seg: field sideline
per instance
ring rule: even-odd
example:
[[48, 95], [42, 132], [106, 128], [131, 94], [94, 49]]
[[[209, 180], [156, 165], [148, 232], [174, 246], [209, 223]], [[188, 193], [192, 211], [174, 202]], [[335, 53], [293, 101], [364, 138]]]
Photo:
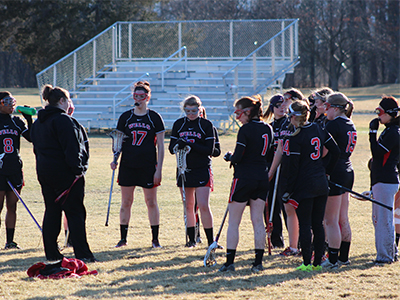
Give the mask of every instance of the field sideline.
[[[147, 299], [215, 299], [321, 299], [400, 298], [400, 263], [379, 267], [368, 264], [375, 259], [374, 232], [371, 217], [371, 204], [351, 198], [349, 215], [353, 233], [350, 255], [351, 265], [332, 271], [301, 273], [294, 269], [301, 264], [301, 258], [281, 258], [277, 256], [281, 249], [273, 250], [273, 256], [265, 255], [263, 263], [266, 270], [260, 274], [251, 274], [250, 267], [254, 257], [253, 235], [248, 209], [244, 214], [240, 232], [240, 239], [235, 263], [237, 272], [229, 274], [221, 274], [216, 271], [225, 260], [225, 250], [218, 250], [217, 266], [210, 268], [203, 267], [202, 260], [206, 252], [206, 244], [201, 244], [193, 249], [185, 248], [183, 209], [178, 189], [175, 185], [175, 158], [166, 151], [162, 184], [158, 192], [161, 221], [160, 230], [160, 241], [163, 249], [152, 249], [150, 227], [148, 223], [147, 211], [141, 190], [136, 191], [128, 237], [128, 246], [116, 249], [112, 247], [119, 241], [119, 216], [120, 194], [118, 185], [114, 183], [114, 188], [109, 226], [105, 227], [105, 223], [111, 176], [109, 164], [112, 160], [111, 139], [104, 134], [94, 133], [89, 135], [90, 141], [90, 159], [86, 182], [87, 229], [89, 244], [99, 262], [88, 265], [89, 270], [98, 269], [98, 276], [84, 276], [80, 279], [44, 280], [28, 278], [26, 271], [33, 264], [45, 260], [42, 241], [39, 231], [23, 206], [19, 203], [15, 241], [24, 249], [20, 250], [0, 250], [0, 299], [20, 299], [39, 300], [62, 299], [127, 299], [133, 297]], [[377, 105], [382, 94], [393, 95], [399, 98], [400, 88], [398, 84], [341, 90], [354, 100], [356, 112], [353, 118], [358, 131], [358, 142], [352, 158], [356, 176], [354, 190], [360, 192], [369, 189], [369, 174], [366, 164], [370, 156], [368, 140], [368, 123], [374, 117], [371, 113]], [[21, 145], [21, 155], [24, 162], [25, 185], [21, 196], [38, 221], [42, 220], [44, 208], [40, 187], [36, 179], [34, 157], [31, 145], [23, 139]], [[214, 234], [218, 231], [227, 203], [233, 171], [221, 156], [212, 160], [216, 189], [211, 195], [211, 206], [214, 217]], [[17, 99], [17, 105], [41, 106], [37, 89], [9, 89]], [[229, 132], [220, 136], [222, 153], [234, 149], [236, 134]], [[0, 244], [5, 242], [4, 220], [6, 208], [1, 215]], [[219, 242], [225, 247], [227, 222]], [[63, 251], [67, 257], [73, 257], [72, 248]], [[65, 242], [63, 233], [59, 240], [61, 245]], [[166, 139], [166, 150], [170, 140]], [[206, 235], [201, 231], [204, 240]]]

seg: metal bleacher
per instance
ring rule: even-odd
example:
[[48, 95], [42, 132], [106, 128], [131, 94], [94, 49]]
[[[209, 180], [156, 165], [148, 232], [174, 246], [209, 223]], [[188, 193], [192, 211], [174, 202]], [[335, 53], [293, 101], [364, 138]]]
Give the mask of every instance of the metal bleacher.
[[59, 61], [37, 74], [39, 88], [48, 83], [60, 86], [68, 89], [75, 104], [75, 116], [86, 128], [114, 128], [121, 113], [133, 107], [131, 85], [139, 79], [150, 81], [152, 92], [149, 107], [162, 115], [167, 128], [171, 128], [174, 121], [182, 115], [181, 103], [184, 98], [192, 94], [199, 96], [207, 112], [207, 118], [211, 120], [217, 128], [227, 128], [232, 124], [233, 100], [244, 95], [263, 94], [269, 88], [280, 88], [286, 74], [291, 72], [299, 62], [297, 40], [297, 20], [233, 20], [231, 21], [141, 22], [118, 22]]

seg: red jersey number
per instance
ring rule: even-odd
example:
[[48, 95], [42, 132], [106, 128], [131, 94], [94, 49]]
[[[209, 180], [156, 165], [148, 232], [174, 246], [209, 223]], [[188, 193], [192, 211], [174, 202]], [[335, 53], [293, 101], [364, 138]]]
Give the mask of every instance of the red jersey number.
[[287, 139], [284, 144], [283, 147], [282, 151], [288, 156], [290, 155], [289, 146], [289, 140]]
[[311, 145], [313, 145], [316, 151], [310, 154], [311, 159], [316, 160], [320, 158], [321, 154], [320, 147], [321, 149], [321, 143], [319, 138], [317, 137], [315, 137], [311, 139]]
[[356, 143], [357, 136], [357, 132], [353, 131], [349, 131], [347, 132], [348, 138], [348, 142], [345, 153], [349, 153], [351, 154], [354, 150]]
[[268, 134], [263, 134], [262, 137], [264, 141], [264, 144], [263, 149], [261, 155], [264, 156], [265, 156], [268, 149], [269, 143], [269, 139]]
[[4, 152], [5, 153], [12, 153], [14, 152], [13, 141], [11, 138], [5, 138], [4, 140], [3, 138], [3, 142], [4, 148], [3, 146]]
[[142, 143], [147, 134], [147, 132], [145, 131], [132, 131], [132, 145], [135, 146], [140, 146]]

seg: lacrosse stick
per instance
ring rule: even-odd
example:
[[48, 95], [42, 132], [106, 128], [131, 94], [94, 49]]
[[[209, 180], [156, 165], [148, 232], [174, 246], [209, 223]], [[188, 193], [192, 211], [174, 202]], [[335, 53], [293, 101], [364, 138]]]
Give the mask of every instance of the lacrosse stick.
[[213, 254], [214, 254], [215, 250], [218, 246], [218, 242], [228, 213], [229, 209], [229, 205], [228, 205], [225, 212], [220, 228], [215, 238], [214, 242], [210, 245], [204, 258], [203, 263], [205, 267], [214, 266], [216, 265], [216, 260]]
[[178, 149], [178, 145], [175, 145], [173, 151], [176, 155], [177, 165], [178, 177], [181, 176], [182, 184], [182, 195], [184, 210], [185, 235], [186, 240], [186, 244], [188, 243], [187, 224], [186, 200], [186, 197], [184, 183], [186, 179], [185, 174], [185, 173], [189, 171], [187, 168], [186, 159], [187, 154], [189, 153], [191, 149], [190, 146], [186, 145], [183, 149]]
[[[114, 164], [117, 164], [117, 161], [121, 151], [123, 140], [123, 139], [127, 137], [127, 135], [121, 131], [117, 130], [113, 130], [109, 135], [112, 139], [112, 149], [114, 157], [113, 160]], [[110, 210], [112, 195], [113, 186], [115, 173], [115, 168], [112, 173], [111, 184], [109, 196], [109, 198], [105, 226], [109, 226], [108, 225]]]
[[279, 165], [276, 172], [275, 179], [274, 190], [272, 198], [271, 209], [269, 216], [267, 227], [267, 231], [268, 249], [268, 254], [271, 255], [271, 250], [272, 246], [271, 241], [271, 236], [273, 228], [273, 220], [274, 208], [276, 201], [278, 186], [279, 179], [280, 169], [281, 166]]
[[42, 228], [41, 227], [29, 209], [22, 199], [20, 195], [16, 189], [13, 186], [10, 181], [7, 180], [7, 182], [10, 187], [14, 193], [21, 202], [28, 212], [41, 232], [42, 232]]
[[330, 183], [342, 189], [359, 197], [366, 200], [370, 201], [387, 209], [391, 211], [393, 211], [393, 208], [384, 204], [380, 202], [370, 198], [364, 195], [351, 190], [352, 189], [347, 188], [343, 186], [333, 182], [329, 180], [328, 179], [329, 183]]

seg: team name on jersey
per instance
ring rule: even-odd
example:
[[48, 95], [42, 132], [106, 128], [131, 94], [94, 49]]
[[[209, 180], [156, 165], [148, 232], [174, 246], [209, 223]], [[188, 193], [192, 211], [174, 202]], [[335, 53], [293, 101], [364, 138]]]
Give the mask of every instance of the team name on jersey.
[[136, 128], [144, 128], [148, 130], [150, 130], [151, 129], [149, 124], [143, 123], [132, 123], [128, 125], [129, 129]]
[[9, 129], [2, 129], [4, 130], [0, 130], [0, 135], [2, 135], [9, 134], [18, 136], [18, 134], [17, 130]]
[[198, 137], [196, 138], [201, 139], [201, 134], [199, 133], [187, 131], [183, 132], [180, 132], [179, 135], [180, 138], [185, 137]]
[[281, 130], [280, 132], [280, 136], [287, 136], [292, 134], [292, 131], [288, 130]]

